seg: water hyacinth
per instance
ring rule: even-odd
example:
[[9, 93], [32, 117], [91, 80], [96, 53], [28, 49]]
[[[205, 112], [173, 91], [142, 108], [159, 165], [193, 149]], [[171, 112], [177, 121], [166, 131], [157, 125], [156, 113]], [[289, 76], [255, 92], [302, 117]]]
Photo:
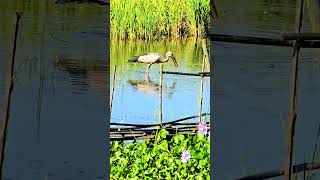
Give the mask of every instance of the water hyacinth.
[[206, 123], [204, 123], [200, 122], [198, 126], [198, 134], [202, 134], [206, 135], [208, 133], [208, 129]]
[[184, 151], [181, 156], [182, 161], [183, 163], [187, 163], [187, 162], [191, 157], [190, 151]]

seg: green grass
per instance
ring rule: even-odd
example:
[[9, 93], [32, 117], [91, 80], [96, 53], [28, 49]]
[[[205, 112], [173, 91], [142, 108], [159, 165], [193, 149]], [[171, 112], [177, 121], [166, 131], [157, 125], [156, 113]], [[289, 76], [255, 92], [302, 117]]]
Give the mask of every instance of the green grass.
[[123, 0], [112, 0], [111, 3], [110, 21], [111, 27], [110, 32], [112, 39], [157, 39], [161, 37], [173, 37], [205, 35], [208, 30], [210, 19], [210, 9], [209, 0], [129, 0], [131, 1]]

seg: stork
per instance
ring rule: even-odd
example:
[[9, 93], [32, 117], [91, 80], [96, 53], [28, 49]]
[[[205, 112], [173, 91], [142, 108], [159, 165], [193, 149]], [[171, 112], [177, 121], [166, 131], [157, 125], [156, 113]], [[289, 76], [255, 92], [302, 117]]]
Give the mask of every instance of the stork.
[[148, 76], [150, 68], [153, 64], [157, 64], [164, 63], [169, 61], [169, 59], [172, 59], [173, 62], [176, 67], [178, 67], [178, 64], [173, 53], [170, 51], [169, 50], [166, 54], [166, 58], [162, 57], [159, 53], [150, 53], [137, 56], [135, 56], [128, 60], [128, 62], [141, 63], [148, 64], [146, 69], [145, 74]]

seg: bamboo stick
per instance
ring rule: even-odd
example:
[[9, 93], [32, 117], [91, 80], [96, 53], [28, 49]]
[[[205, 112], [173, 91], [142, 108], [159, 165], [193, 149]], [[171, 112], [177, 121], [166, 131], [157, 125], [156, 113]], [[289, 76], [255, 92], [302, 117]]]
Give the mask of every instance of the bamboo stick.
[[[288, 127], [287, 142], [287, 157], [284, 169], [285, 180], [291, 180], [292, 162], [293, 155], [294, 139], [294, 133], [297, 115], [296, 112], [296, 107], [297, 85], [298, 76], [299, 54], [300, 48], [299, 44], [295, 41], [293, 48], [294, 52], [292, 62], [292, 68], [291, 85], [289, 91], [290, 96], [289, 99]], [[303, 13], [304, 4], [304, 0], [298, 0], [297, 3], [296, 9], [296, 13], [295, 32], [300, 33], [302, 25]]]
[[[199, 104], [199, 122], [202, 122], [202, 115], [201, 117], [202, 112], [203, 98], [203, 82], [204, 84], [203, 80], [204, 74], [201, 74], [200, 85], [200, 89]], [[205, 66], [205, 59], [206, 59], [208, 54], [206, 52], [206, 39], [202, 39], [202, 44], [203, 50], [204, 56], [203, 54], [202, 68], [201, 72], [204, 72]]]
[[320, 40], [320, 33], [283, 33], [281, 36], [281, 40], [298, 40], [296, 39], [303, 40]]
[[[276, 169], [269, 171], [260, 173], [253, 175], [248, 176], [236, 179], [237, 180], [259, 180], [272, 178], [284, 175], [284, 170], [282, 169]], [[305, 163], [294, 165], [292, 169], [293, 169], [293, 173], [298, 173], [300, 172], [313, 170], [320, 169], [320, 162], [315, 162], [313, 163]]]
[[[135, 124], [119, 123], [110, 123], [110, 126], [114, 125], [121, 126], [129, 126], [145, 128], [149, 127], [153, 127], [162, 126], [159, 124]], [[163, 126], [168, 126], [166, 127], [173, 125], [175, 123], [183, 121], [190, 119], [197, 118], [200, 116], [198, 115], [193, 115], [195, 116], [191, 116], [183, 118], [169, 122], [162, 123]], [[202, 116], [207, 116], [211, 114], [208, 113], [203, 113]]]
[[159, 77], [160, 75], [159, 80], [159, 118], [160, 124], [162, 127], [162, 87], [163, 73], [162, 74], [163, 70], [163, 64], [160, 64]]
[[117, 67], [115, 64], [114, 69], [114, 73], [112, 83], [112, 93], [110, 99], [110, 113], [112, 110], [112, 106], [114, 93], [115, 85], [116, 73]]
[[179, 72], [164, 71], [161, 72], [164, 74], [173, 74], [180, 75], [195, 76], [200, 76], [202, 75], [207, 77], [210, 76], [210, 72], [205, 72], [193, 73]]
[[22, 14], [22, 12], [16, 12], [15, 26], [15, 30], [13, 38], [12, 50], [11, 59], [11, 65], [9, 73], [11, 75], [7, 78], [10, 78], [10, 83], [7, 94], [5, 103], [6, 102], [4, 114], [3, 119], [3, 125], [1, 128], [1, 144], [0, 148], [1, 150], [1, 155], [0, 160], [1, 158], [0, 167], [0, 179], [2, 179], [3, 171], [3, 167], [5, 152], [5, 148], [7, 135], [7, 131], [8, 123], [10, 115], [11, 99], [12, 91], [13, 93], [14, 83], [14, 73], [13, 75], [14, 69], [15, 60], [16, 48], [17, 40], [19, 28], [19, 25]]
[[[134, 128], [130, 127], [129, 128], [127, 127], [123, 127], [119, 128], [119, 127], [117, 128], [111, 128], [110, 131], [113, 132], [118, 132], [129, 131], [129, 130], [133, 131], [137, 131], [141, 130], [142, 131], [146, 130], [145, 128], [141, 128], [137, 127], [138, 128], [132, 127]], [[187, 126], [198, 125], [198, 123], [176, 123], [172, 124], [172, 126], [168, 126], [167, 128], [171, 128], [170, 127], [174, 128], [178, 127], [181, 128], [178, 126]], [[205, 123], [208, 124], [209, 124], [209, 122]]]
[[[155, 135], [145, 133], [141, 133], [139, 134], [135, 134], [128, 136], [118, 135], [114, 137], [111, 137], [110, 140], [112, 141], [116, 141], [133, 140], [138, 140], [147, 139], [151, 139], [155, 137]], [[196, 134], [195, 129], [194, 130], [182, 131], [178, 131], [179, 134], [189, 134], [187, 135], [192, 134], [190, 135]], [[172, 133], [169, 133], [168, 136], [173, 136], [177, 134], [176, 132]]]
[[[122, 134], [133, 133], [131, 132], [135, 133], [150, 132], [152, 132], [158, 130], [162, 129], [161, 128], [145, 129], [125, 129], [111, 128], [110, 131], [112, 134]], [[166, 130], [177, 130], [175, 129], [184, 130], [189, 130], [191, 128], [197, 128], [198, 123], [193, 123], [191, 124], [181, 125], [178, 127], [167, 127]], [[209, 126], [209, 123], [205, 123], [208, 124]]]
[[[290, 40], [285, 40], [285, 41], [280, 39], [270, 38], [253, 37], [247, 36], [230, 35], [218, 34], [210, 34], [210, 41], [218, 41], [223, 42], [238, 43], [247, 44], [266, 45], [277, 46], [292, 47], [294, 43], [294, 41]], [[306, 48], [320, 48], [320, 41], [301, 41], [300, 44], [301, 47]]]

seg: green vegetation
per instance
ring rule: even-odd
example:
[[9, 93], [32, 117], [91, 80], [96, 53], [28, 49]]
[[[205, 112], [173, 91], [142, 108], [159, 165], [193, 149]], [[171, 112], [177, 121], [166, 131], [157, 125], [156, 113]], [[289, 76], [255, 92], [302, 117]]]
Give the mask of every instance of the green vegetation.
[[[72, 3], [63, 5], [55, 4], [53, 0], [12, 0], [8, 1], [0, 1], [0, 25], [1, 29], [0, 34], [0, 40], [11, 40], [14, 28], [15, 12], [18, 11], [22, 11], [23, 13], [19, 35], [21, 39], [22, 37], [27, 40], [36, 40], [40, 37], [38, 33], [42, 32], [42, 24], [45, 23], [47, 29], [51, 29], [49, 33], [52, 33], [69, 30], [72, 31], [81, 31], [81, 30], [96, 24], [96, 22], [92, 21], [93, 17], [98, 15], [105, 14], [105, 9], [99, 5], [83, 3], [83, 4]], [[67, 26], [64, 24], [66, 23], [70, 24]]]
[[[183, 179], [210, 179], [209, 171], [210, 167], [210, 147], [209, 136], [201, 134], [193, 135], [188, 135], [178, 134], [174, 136], [168, 136], [168, 132], [164, 129], [161, 129], [156, 135], [155, 139], [136, 142], [132, 142], [125, 144], [124, 142], [112, 141], [110, 148], [110, 164], [111, 170], [110, 175], [110, 179]], [[187, 150], [191, 152], [191, 158], [186, 163], [182, 163], [181, 154]]]
[[204, 35], [208, 31], [210, 19], [210, 7], [209, 0], [147, 0], [149, 1], [141, 0], [133, 0], [129, 1], [125, 0], [112, 0], [110, 10], [110, 22], [111, 26], [110, 33], [112, 38], [119, 39], [157, 39], [160, 37], [174, 37], [189, 36]]

